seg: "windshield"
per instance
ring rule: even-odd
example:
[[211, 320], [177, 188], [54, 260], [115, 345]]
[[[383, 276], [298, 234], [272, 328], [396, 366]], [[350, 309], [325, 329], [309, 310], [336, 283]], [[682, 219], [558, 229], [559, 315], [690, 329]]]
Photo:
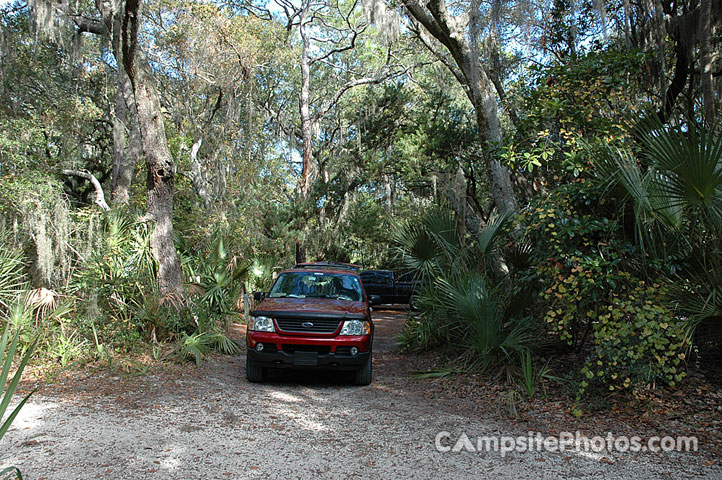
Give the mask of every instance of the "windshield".
[[274, 298], [288, 297], [293, 298], [324, 298], [354, 301], [363, 301], [362, 288], [358, 278], [352, 275], [318, 272], [290, 272], [281, 274], [269, 293], [269, 297]]

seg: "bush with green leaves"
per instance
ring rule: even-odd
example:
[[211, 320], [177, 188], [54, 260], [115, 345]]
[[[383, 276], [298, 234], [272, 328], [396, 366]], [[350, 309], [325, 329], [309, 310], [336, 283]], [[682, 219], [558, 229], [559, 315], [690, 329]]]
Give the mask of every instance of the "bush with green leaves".
[[536, 246], [534, 274], [525, 280], [535, 283], [538, 295], [535, 307], [549, 336], [565, 343], [586, 357], [579, 381], [578, 396], [585, 395], [593, 391], [643, 388], [660, 384], [674, 385], [684, 377], [684, 353], [687, 345], [682, 321], [674, 310], [662, 284], [663, 272], [653, 264], [645, 264], [633, 239], [627, 239], [623, 225], [604, 216], [607, 211], [597, 188], [590, 183], [581, 181], [558, 189], [548, 196], [539, 200], [518, 217], [525, 234]]
[[[89, 318], [96, 329], [96, 333], [105, 344], [116, 345], [119, 349], [132, 350], [150, 331], [147, 324], [143, 323], [144, 317], [136, 315], [148, 298], [158, 297], [155, 278], [156, 266], [150, 248], [150, 234], [148, 224], [141, 222], [137, 222], [129, 212], [114, 211], [106, 214], [103, 218], [99, 245], [93, 250], [84, 267], [77, 270], [69, 291], [80, 298], [84, 309], [83, 314]], [[89, 329], [85, 334], [88, 338], [91, 333]]]
[[722, 317], [722, 125], [707, 126], [692, 124], [673, 126], [662, 125], [654, 115], [632, 127], [638, 144], [621, 148], [610, 147], [596, 154], [595, 161], [607, 196], [618, 199], [621, 206], [634, 212], [634, 235], [643, 261], [669, 267], [666, 272], [669, 293], [684, 315], [689, 319], [688, 328], [691, 333], [698, 324], [707, 321], [718, 322]]
[[536, 309], [542, 312], [543, 319], [551, 334], [579, 351], [584, 347], [598, 315], [599, 308], [604, 308], [610, 294], [627, 282], [631, 274], [629, 270], [635, 263], [636, 251], [633, 245], [622, 238], [619, 224], [604, 217], [596, 215], [590, 207], [595, 200], [586, 193], [587, 188], [582, 181], [575, 185], [559, 188], [547, 197], [538, 200], [518, 216], [517, 220], [525, 236], [535, 246], [533, 254], [534, 274], [524, 279], [536, 288], [537, 301]]
[[606, 388], [610, 391], [635, 387], [650, 387], [660, 383], [673, 386], [684, 378], [686, 351], [684, 320], [675, 316], [673, 311], [667, 306], [658, 284], [650, 285], [641, 282], [633, 288], [614, 292], [599, 314], [593, 326], [593, 347], [581, 372], [584, 376], [578, 393], [582, 394], [594, 387]]
[[158, 319], [154, 328], [177, 341], [177, 350], [180, 357], [194, 359], [198, 364], [211, 349], [226, 354], [237, 354], [241, 348], [226, 333], [229, 322], [240, 320], [240, 309], [243, 304], [242, 294], [252, 290], [269, 288], [276, 261], [273, 257], [257, 257], [251, 260], [245, 260], [227, 248], [230, 243], [227, 232], [221, 229], [210, 236], [207, 243], [192, 248], [180, 238], [178, 243], [185, 272], [190, 279], [187, 300], [180, 305], [161, 305], [159, 301], [147, 300], [140, 315], [150, 321]]
[[649, 54], [638, 50], [621, 49], [613, 45], [606, 48], [595, 47], [574, 57], [574, 62], [556, 61], [548, 65], [530, 65], [528, 77], [522, 77], [509, 87], [510, 101], [518, 104], [519, 111], [524, 113], [515, 124], [514, 138], [503, 149], [502, 159], [515, 171], [527, 171], [526, 175], [535, 177], [537, 182], [556, 187], [584, 176], [591, 170], [590, 158], [582, 154], [583, 139], [616, 140], [625, 134], [624, 115], [638, 110], [650, 100], [646, 97], [638, 95], [648, 80], [644, 66]]
[[585, 153], [596, 165], [596, 175], [580, 178], [537, 199], [518, 216], [519, 227], [534, 246], [533, 274], [519, 279], [533, 287], [537, 295], [535, 309], [549, 333], [587, 357], [581, 372], [579, 394], [641, 388], [663, 384], [674, 386], [684, 378], [692, 337], [689, 333], [700, 322], [718, 321], [722, 312], [720, 272], [722, 253], [722, 138], [719, 127], [705, 129], [697, 125], [663, 126], [653, 118], [637, 123], [621, 143], [589, 145]]

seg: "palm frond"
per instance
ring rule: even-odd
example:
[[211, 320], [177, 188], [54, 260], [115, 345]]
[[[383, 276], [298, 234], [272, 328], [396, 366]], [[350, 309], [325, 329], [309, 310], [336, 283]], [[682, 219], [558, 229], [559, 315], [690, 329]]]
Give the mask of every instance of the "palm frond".
[[25, 262], [21, 252], [3, 245], [0, 249], [0, 311], [8, 309], [11, 303], [15, 301], [22, 290], [27, 287], [24, 271]]
[[438, 262], [438, 257], [439, 253], [438, 246], [433, 236], [430, 235], [423, 224], [410, 221], [405, 221], [395, 225], [392, 232], [392, 236], [395, 246], [395, 252], [397, 258], [405, 269], [416, 272], [419, 278], [423, 280], [431, 278], [440, 270]]
[[[3, 392], [0, 401], [0, 419], [5, 418], [5, 413], [16, 390], [23, 372], [32, 355], [37, 343], [37, 336], [32, 342], [23, 355], [12, 379], [7, 384], [7, 380], [12, 363], [17, 351], [20, 330], [17, 330], [8, 347], [10, 325], [7, 324], [0, 340], [0, 364], [2, 364], [2, 369], [0, 372], [0, 388]], [[14, 409], [8, 417], [0, 425], [0, 440], [2, 438], [21, 409], [33, 392], [30, 392]]]
[[237, 342], [232, 339], [224, 333], [218, 332], [211, 334], [211, 341], [214, 349], [226, 355], [236, 355], [240, 353], [241, 349]]
[[498, 292], [488, 288], [482, 275], [476, 272], [461, 272], [449, 278], [437, 278], [435, 286], [441, 293], [441, 300], [447, 314], [455, 318], [467, 331], [466, 340], [476, 354], [475, 363], [485, 370], [501, 360], [511, 360], [512, 354], [526, 348], [528, 337], [524, 328], [516, 325], [508, 326], [504, 324], [503, 296]]
[[211, 349], [211, 347], [215, 340], [211, 334], [207, 333], [197, 333], [197, 332], [190, 335], [184, 334], [179, 344], [179, 355], [183, 358], [189, 359], [192, 358], [199, 367], [204, 357]]
[[484, 256], [490, 255], [497, 242], [503, 227], [505, 227], [513, 216], [513, 212], [508, 211], [500, 214], [493, 213], [486, 225], [480, 230], [478, 238], [478, 245], [479, 253]]
[[649, 165], [656, 167], [663, 174], [654, 178], [661, 195], [671, 197], [673, 204], [685, 207], [697, 205], [709, 210], [718, 198], [718, 192], [722, 184], [722, 138], [719, 127], [705, 128], [701, 126], [690, 126], [686, 131], [679, 127], [670, 127], [652, 122], [642, 129], [641, 140], [644, 146], [644, 155]]

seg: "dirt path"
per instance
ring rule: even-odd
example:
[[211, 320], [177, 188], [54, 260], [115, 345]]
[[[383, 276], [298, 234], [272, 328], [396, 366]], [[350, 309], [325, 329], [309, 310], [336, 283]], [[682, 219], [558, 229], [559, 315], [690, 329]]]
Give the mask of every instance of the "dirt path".
[[719, 467], [704, 466], [691, 454], [655, 454], [527, 453], [439, 453], [433, 443], [438, 432], [451, 431], [452, 444], [463, 431], [471, 437], [502, 434], [527, 435], [491, 413], [465, 417], [454, 401], [443, 399], [428, 401], [419, 392], [425, 385], [409, 378], [408, 359], [396, 352], [394, 337], [404, 320], [402, 313], [376, 313], [377, 335], [375, 340], [374, 384], [359, 389], [339, 375], [286, 373], [274, 375], [267, 384], [249, 384], [244, 380], [244, 357], [215, 357], [199, 368], [188, 368], [137, 377], [111, 377], [100, 374], [43, 387], [23, 411], [3, 441], [0, 466], [19, 465], [26, 479], [159, 478], [187, 479], [194, 478], [366, 478], [385, 479], [408, 478], [630, 478], [722, 478]]

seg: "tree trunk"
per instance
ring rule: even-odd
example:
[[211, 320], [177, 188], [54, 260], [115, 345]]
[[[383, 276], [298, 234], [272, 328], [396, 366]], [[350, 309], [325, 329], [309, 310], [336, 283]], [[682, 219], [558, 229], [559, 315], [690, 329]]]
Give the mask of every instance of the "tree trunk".
[[[470, 232], [474, 237], [478, 236], [483, 225], [482, 219], [476, 213], [473, 207], [468, 204], [468, 199], [465, 191], [465, 181], [462, 170], [461, 179], [458, 178], [458, 171], [453, 176], [451, 172], [439, 174], [434, 177], [434, 184], [440, 183], [441, 193], [449, 203], [449, 205], [463, 224], [462, 228], [464, 232]], [[457, 184], [459, 181], [464, 182], [463, 186]]]
[[715, 118], [715, 104], [713, 78], [713, 55], [711, 41], [711, 10], [712, 0], [701, 0], [700, 25], [700, 50], [701, 56], [700, 60], [701, 82], [703, 95], [704, 117], [707, 125], [712, 125]]
[[150, 243], [154, 257], [158, 264], [158, 284], [161, 295], [177, 292], [183, 283], [183, 279], [180, 260], [174, 245], [172, 220], [173, 206], [173, 194], [175, 167], [169, 149], [165, 133], [159, 98], [150, 75], [150, 66], [143, 62], [139, 62], [136, 53], [140, 4], [140, 0], [127, 0], [122, 25], [122, 47], [123, 66], [133, 86], [141, 138], [147, 166], [147, 217], [155, 224], [151, 234]]
[[[299, 17], [299, 30], [302, 41], [301, 70], [302, 76], [299, 104], [301, 123], [301, 131], [303, 147], [302, 152], [302, 170], [298, 186], [298, 194], [301, 203], [305, 203], [308, 199], [313, 179], [313, 146], [312, 142], [313, 130], [313, 121], [310, 110], [310, 40], [306, 31], [306, 16], [310, 7], [310, 1], [306, 1]], [[301, 237], [296, 244], [296, 263], [306, 263], [306, 249], [304, 243], [305, 232], [307, 228], [307, 223], [300, 214], [298, 227]]]
[[129, 200], [129, 193], [130, 181], [126, 182], [126, 178], [122, 173], [126, 171], [123, 167], [127, 142], [126, 141], [127, 108], [121, 85], [120, 72], [124, 71], [119, 62], [118, 73], [118, 91], [116, 97], [116, 105], [115, 114], [113, 118], [113, 166], [111, 184], [111, 192], [113, 204], [120, 205], [127, 204]]
[[190, 152], [190, 171], [184, 174], [185, 176], [189, 178], [196, 192], [201, 199], [206, 210], [210, 208], [212, 201], [212, 193], [210, 189], [210, 182], [205, 178], [203, 166], [198, 158], [198, 154], [203, 142], [203, 138], [199, 138], [192, 146]]
[[306, 250], [305, 246], [302, 241], [297, 241], [295, 247], [295, 253], [296, 263], [298, 264], [307, 262], [306, 261]]
[[313, 147], [312, 143], [313, 129], [313, 121], [310, 112], [310, 40], [306, 31], [305, 21], [311, 1], [307, 1], [301, 14], [300, 19], [299, 31], [302, 39], [302, 44], [301, 69], [302, 77], [300, 97], [300, 104], [301, 130], [303, 146], [302, 157], [302, 171], [299, 186], [299, 191], [302, 201], [307, 200], [313, 178]]
[[508, 169], [499, 162], [497, 153], [502, 144], [502, 135], [495, 95], [489, 90], [494, 87], [482, 71], [480, 81], [472, 89], [472, 96], [479, 130], [480, 142], [487, 147], [484, 151], [484, 158], [490, 180], [492, 195], [497, 207], [500, 212], [517, 210], [517, 203]]
[[690, 72], [690, 66], [689, 49], [678, 37], [675, 41], [675, 47], [676, 59], [673, 77], [665, 93], [663, 106], [658, 110], [657, 115], [660, 121], [664, 124], [668, 122], [673, 111], [678, 97], [682, 92], [687, 83]]
[[110, 208], [106, 202], [104, 192], [101, 184], [99, 180], [92, 174], [86, 170], [81, 171], [77, 170], [69, 170], [65, 169], [60, 172], [65, 175], [69, 175], [76, 176], [89, 180], [93, 186], [95, 191], [95, 198], [94, 202], [104, 211], [108, 211]]
[[445, 66], [449, 68], [465, 90], [474, 108], [481, 142], [484, 148], [486, 168], [492, 188], [492, 195], [499, 211], [516, 211], [517, 204], [509, 172], [499, 161], [497, 152], [502, 142], [502, 135], [494, 86], [482, 66], [479, 58], [480, 50], [478, 43], [480, 32], [479, 16], [480, 0], [473, 0], [469, 14], [469, 29], [468, 36], [462, 29], [460, 20], [448, 13], [444, 0], [431, 0], [422, 5], [418, 0], [402, 0], [410, 15], [447, 49], [453, 61], [444, 61]]
[[115, 55], [118, 62], [118, 88], [116, 112], [113, 122], [113, 137], [114, 147], [112, 181], [111, 186], [113, 205], [125, 205], [129, 203], [130, 189], [136, 165], [142, 149], [140, 134], [137, 123], [137, 115], [132, 84], [122, 66], [119, 53]]
[[110, 32], [112, 51], [118, 66], [116, 78], [117, 93], [116, 98], [116, 107], [113, 119], [113, 165], [111, 181], [111, 200], [114, 205], [124, 205], [128, 203], [130, 188], [137, 161], [142, 152], [140, 134], [137, 124], [137, 115], [134, 96], [133, 87], [123, 66], [121, 39], [121, 30], [124, 4], [123, 0], [96, 0], [96, 7], [100, 12], [105, 26], [104, 33]]

